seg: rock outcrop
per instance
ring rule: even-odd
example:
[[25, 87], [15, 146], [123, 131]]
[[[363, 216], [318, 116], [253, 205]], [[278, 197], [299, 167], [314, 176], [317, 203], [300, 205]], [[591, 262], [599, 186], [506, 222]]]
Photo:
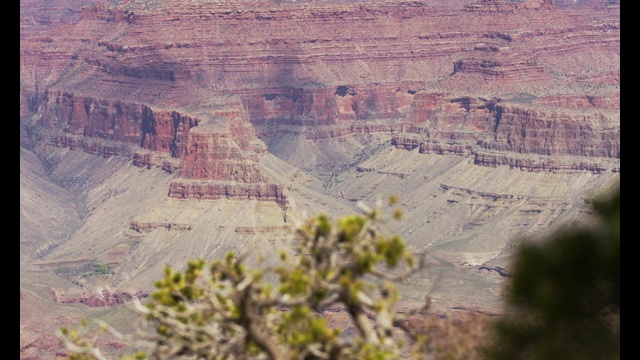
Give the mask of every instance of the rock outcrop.
[[[483, 23], [484, 17], [428, 1], [340, 4], [321, 2], [295, 4], [246, 1], [195, 4], [190, 2], [175, 2], [159, 5], [155, 12], [134, 1], [116, 8], [92, 7], [84, 10], [82, 20], [70, 31], [59, 25], [64, 37], [51, 32], [43, 36], [28, 36], [37, 30], [25, 24], [21, 57], [24, 64], [25, 91], [33, 91], [36, 84], [42, 82], [40, 91], [44, 91], [45, 79], [30, 71], [36, 63], [57, 69], [58, 86], [105, 98], [114, 95], [113, 88], [139, 101], [172, 104], [196, 103], [205, 101], [208, 89], [236, 93], [241, 89], [273, 88], [292, 85], [306, 90], [324, 88], [331, 92], [338, 86], [360, 86], [364, 84], [393, 84], [408, 80], [426, 82], [451, 75], [452, 71], [495, 74], [496, 87], [504, 78], [511, 79], [521, 87], [530, 87], [528, 76], [555, 80], [570, 67], [580, 77], [615, 75], [616, 56], [585, 63], [586, 67], [561, 61], [558, 52], [577, 54], [596, 48], [594, 55], [615, 53], [618, 47], [619, 21], [616, 9], [599, 10], [598, 21], [584, 8], [567, 8], [559, 12], [546, 1], [501, 1], [472, 3], [469, 8], [516, 8], [524, 11], [507, 12], [489, 26]], [[202, 24], [215, 24], [215, 31], [200, 31]], [[98, 34], [117, 33], [118, 37], [104, 38]], [[42, 62], [57, 58], [55, 65]]]
[[41, 125], [51, 129], [59, 129], [63, 131], [56, 141], [65, 146], [78, 146], [76, 139], [83, 138], [110, 140], [138, 145], [143, 149], [169, 154], [173, 157], [182, 158], [186, 152], [186, 138], [190, 129], [198, 125], [199, 120], [172, 110], [157, 110], [145, 104], [108, 99], [102, 99], [85, 96], [79, 96], [69, 92], [59, 91], [45, 92], [43, 112], [41, 119]]
[[519, 106], [497, 105], [489, 121], [489, 126], [494, 129], [490, 137], [480, 141], [478, 145], [483, 148], [492, 150], [557, 156], [568, 155], [591, 157], [620, 158], [620, 130], [611, 119], [602, 114], [595, 113], [583, 114], [553, 110], [549, 111], [539, 110]]
[[245, 103], [252, 122], [255, 126], [268, 125], [272, 123], [291, 125], [313, 126], [318, 125], [334, 125], [348, 122], [398, 118], [403, 116], [412, 101], [415, 90], [421, 84], [400, 83], [386, 86], [381, 85], [351, 84], [340, 85], [332, 88], [310, 89], [301, 88], [267, 89], [261, 89], [259, 94], [245, 96]]
[[604, 96], [595, 95], [577, 96], [546, 96], [539, 99], [535, 102], [542, 105], [547, 106], [566, 108], [572, 109], [577, 108], [588, 108], [590, 107], [606, 109], [620, 109], [620, 93]]
[[523, 10], [540, 9], [549, 9], [554, 7], [553, 0], [480, 0], [466, 6], [465, 10], [469, 11], [490, 12], [502, 12]]
[[[508, 165], [512, 167], [532, 171], [572, 171], [583, 170], [596, 172], [619, 171], [620, 145], [620, 131], [616, 114], [604, 115], [612, 106], [611, 100], [591, 100], [580, 97], [549, 97], [541, 99], [541, 103], [572, 105], [566, 108], [547, 108], [543, 110], [531, 106], [505, 102], [498, 99], [489, 99], [466, 97], [456, 98], [448, 97], [441, 93], [420, 93], [415, 96], [414, 102], [403, 126], [403, 132], [393, 137], [392, 144], [398, 148], [410, 150], [418, 148], [421, 153], [454, 154], [464, 156], [473, 156], [475, 165], [491, 166]], [[593, 107], [596, 102], [601, 112], [583, 109]]]
[[67, 92], [46, 93], [40, 125], [57, 134], [52, 140], [53, 144], [73, 149], [79, 148], [89, 153], [105, 156], [126, 156], [132, 159], [134, 165], [142, 167], [159, 167], [170, 173], [177, 173], [177, 178], [171, 185], [168, 192], [170, 197], [185, 199], [189, 198], [206, 199], [229, 198], [274, 201], [285, 207], [286, 199], [282, 186], [269, 183], [268, 178], [261, 173], [257, 165], [259, 154], [266, 151], [265, 145], [257, 140], [251, 124], [244, 115], [241, 103], [228, 103], [222, 108], [209, 111], [205, 120], [173, 110], [156, 109], [144, 104], [80, 96]]
[[[182, 160], [177, 179], [172, 182], [169, 189], [169, 196], [175, 198], [216, 199], [220, 198], [239, 199], [252, 199], [278, 202], [280, 206], [286, 206], [287, 202], [282, 185], [269, 184], [269, 179], [259, 169], [257, 163], [257, 154], [251, 146], [250, 132], [246, 132], [249, 122], [241, 118], [235, 118], [232, 122], [231, 131], [226, 132], [213, 122], [202, 125], [192, 130], [189, 134], [187, 151], [185, 156]], [[219, 121], [224, 124], [230, 120], [220, 118]], [[245, 154], [253, 151], [252, 156]]]
[[149, 293], [139, 291], [133, 294], [125, 291], [118, 291], [112, 292], [105, 289], [95, 293], [90, 293], [86, 292], [80, 295], [60, 298], [56, 298], [56, 301], [62, 303], [81, 303], [90, 307], [110, 307], [124, 304], [133, 300], [134, 298], [141, 299], [149, 296]]
[[619, 161], [608, 159], [594, 159], [575, 157], [539, 156], [528, 156], [517, 153], [487, 152], [481, 150], [474, 153], [473, 164], [494, 167], [503, 165], [512, 168], [525, 171], [564, 172], [586, 171], [594, 173], [599, 173], [612, 172], [616, 173], [620, 172], [620, 166]]
[[[453, 66], [453, 74], [466, 74], [479, 75], [486, 79], [489, 78], [499, 79], [501, 81], [517, 81], [521, 79], [527, 79], [533, 82], [541, 82], [549, 80], [549, 76], [544, 70], [535, 60], [526, 57], [518, 58], [508, 58], [511, 56], [501, 54], [488, 56], [469, 58], [456, 61]], [[490, 51], [499, 52], [498, 47]]]

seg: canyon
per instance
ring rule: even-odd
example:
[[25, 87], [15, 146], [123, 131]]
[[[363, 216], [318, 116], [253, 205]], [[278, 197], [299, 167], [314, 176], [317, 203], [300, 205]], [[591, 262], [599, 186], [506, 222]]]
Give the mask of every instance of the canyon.
[[[22, 359], [52, 358], [61, 353], [53, 333], [60, 326], [73, 324], [86, 316], [102, 318], [124, 331], [131, 331], [129, 300], [148, 296], [166, 264], [180, 269], [191, 258], [214, 260], [229, 251], [249, 253], [252, 265], [269, 267], [277, 262], [278, 249], [289, 249], [296, 226], [307, 217], [323, 212], [335, 217], [356, 212], [355, 202], [375, 203], [380, 195], [398, 194], [405, 219], [388, 227], [403, 237], [414, 252], [427, 254], [427, 269], [399, 285], [406, 308], [420, 304], [428, 294], [437, 313], [465, 310], [499, 315], [504, 309], [499, 293], [508, 279], [510, 257], [522, 241], [533, 241], [553, 230], [582, 223], [592, 199], [618, 186], [620, 174], [620, 5], [614, 0], [498, 0], [308, 1], [54, 0], [46, 2], [20, 0], [20, 351]], [[124, 345], [110, 342], [106, 347], [116, 354]]]

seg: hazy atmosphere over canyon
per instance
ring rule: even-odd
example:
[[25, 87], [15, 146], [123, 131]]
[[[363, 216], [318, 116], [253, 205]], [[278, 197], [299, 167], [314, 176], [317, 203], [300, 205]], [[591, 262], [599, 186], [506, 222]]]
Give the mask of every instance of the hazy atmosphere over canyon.
[[88, 316], [101, 318], [124, 330], [131, 315], [127, 301], [148, 296], [166, 264], [181, 268], [192, 258], [217, 259], [229, 251], [250, 252], [254, 265], [274, 264], [279, 249], [288, 249], [297, 223], [322, 211], [335, 217], [356, 212], [356, 201], [373, 204], [381, 194], [398, 194], [405, 218], [391, 229], [403, 237], [415, 253], [427, 253], [428, 268], [400, 286], [406, 308], [430, 295], [435, 312], [462, 310], [499, 314], [504, 309], [499, 295], [508, 273], [510, 257], [520, 241], [534, 241], [548, 231], [583, 221], [593, 197], [618, 185], [620, 172], [620, 0], [418, 0], [408, 1], [289, 0], [271, 1], [227, 0], [20, 0], [20, 358], [53, 358], [60, 347], [53, 331]]

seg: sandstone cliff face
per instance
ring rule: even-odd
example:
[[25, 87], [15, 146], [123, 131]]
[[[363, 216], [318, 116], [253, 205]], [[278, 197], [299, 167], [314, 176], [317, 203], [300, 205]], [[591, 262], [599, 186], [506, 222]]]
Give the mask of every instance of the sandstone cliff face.
[[584, 171], [596, 174], [607, 173], [620, 173], [620, 167], [619, 162], [606, 159], [602, 160], [589, 158], [573, 157], [547, 157], [523, 156], [520, 154], [512, 154], [496, 152], [488, 152], [481, 150], [473, 151], [473, 164], [492, 167], [503, 166], [508, 166], [509, 168], [532, 172], [546, 172], [563, 173], [580, 172]]
[[78, 96], [69, 92], [55, 91], [45, 94], [45, 104], [42, 119], [43, 125], [54, 128], [61, 128], [64, 134], [136, 144], [141, 148], [168, 154], [178, 158], [184, 156], [186, 149], [186, 137], [190, 129], [198, 125], [198, 120], [175, 111], [169, 111], [155, 110], [147, 105], [116, 100], [106, 99], [97, 99], [86, 96]]
[[404, 117], [412, 101], [414, 89], [420, 85], [408, 83], [399, 83], [392, 86], [374, 85], [340, 85], [335, 87], [318, 89], [290, 88], [259, 89], [259, 94], [243, 94], [243, 101], [249, 115], [249, 119], [255, 128], [257, 136], [267, 142], [275, 136], [282, 133], [299, 134], [310, 140], [318, 140], [343, 137], [355, 134], [363, 134], [382, 133], [389, 134], [399, 131]]
[[606, 109], [620, 109], [620, 94], [617, 93], [606, 96], [591, 95], [583, 96], [548, 96], [540, 98], [538, 102], [542, 105], [565, 108], [587, 108], [592, 107]]
[[217, 199], [221, 198], [236, 199], [253, 199], [267, 201], [274, 201], [284, 207], [287, 203], [282, 185], [270, 184], [268, 177], [261, 172], [257, 164], [257, 153], [253, 152], [251, 157], [250, 136], [256, 136], [246, 131], [246, 120], [239, 118], [235, 118], [228, 132], [220, 129], [218, 125], [210, 123], [192, 129], [188, 137], [186, 154], [181, 162], [178, 178], [171, 183], [169, 190], [169, 197], [184, 199], [192, 198], [199, 199]]
[[[616, 9], [599, 10], [599, 19], [594, 21], [588, 11], [575, 9], [567, 16], [556, 10], [550, 0], [533, 1], [484, 0], [468, 4], [464, 9], [487, 15], [470, 15], [458, 9], [424, 1], [393, 3], [374, 2], [368, 5], [313, 3], [301, 5], [247, 2], [194, 4], [153, 2], [161, 11], [152, 11], [140, 2], [133, 1], [116, 8], [93, 5], [82, 10], [80, 23], [65, 38], [28, 36], [22, 51], [26, 80], [29, 68], [43, 57], [29, 41], [44, 39], [44, 51], [60, 51], [62, 41], [69, 42], [68, 57], [56, 60], [60, 65], [47, 64], [48, 69], [68, 65], [70, 70], [58, 79], [57, 88], [73, 88], [75, 93], [97, 99], [113, 98], [114, 90], [138, 104], [156, 103], [169, 108], [179, 105], [204, 103], [210, 90], [242, 95], [250, 120], [262, 138], [267, 138], [277, 131], [304, 131], [309, 139], [344, 136], [356, 132], [394, 132], [407, 111], [415, 93], [437, 79], [442, 89], [454, 93], [477, 84], [487, 95], [499, 91], [573, 92], [562, 79], [570, 77], [589, 83], [616, 84], [619, 24]], [[152, 134], [154, 130], [170, 134], [176, 131], [175, 121], [184, 124], [176, 136], [186, 137], [190, 119], [174, 119], [175, 114], [165, 114], [155, 122], [170, 129], [150, 128], [140, 142], [145, 149], [174, 152], [186, 150], [172, 148], [174, 139]], [[125, 136], [142, 136], [125, 127], [100, 130], [97, 119], [87, 127], [87, 136]], [[37, 104], [40, 99], [30, 86], [34, 79], [25, 81], [25, 104]], [[568, 54], [596, 54], [599, 61], [562, 61]], [[505, 12], [487, 27], [483, 22], [492, 10]], [[202, 32], [197, 30], [204, 23], [216, 24], [216, 31]], [[114, 38], [100, 37], [101, 33], [118, 33]], [[76, 104], [75, 112], [82, 111], [82, 104]], [[25, 26], [25, 35], [34, 30]], [[177, 23], [180, 31], [171, 31]]]
[[60, 130], [52, 143], [62, 147], [79, 148], [89, 153], [101, 155], [105, 157], [118, 155], [132, 158], [133, 164], [142, 167], [159, 167], [170, 173], [177, 173], [178, 178], [169, 187], [169, 197], [206, 199], [227, 198], [257, 199], [276, 202], [284, 206], [286, 202], [282, 187], [268, 183], [268, 178], [261, 173], [257, 166], [258, 154], [265, 151], [264, 145], [257, 141], [251, 125], [244, 117], [240, 103], [229, 103], [228, 107], [211, 112], [211, 118], [206, 121], [172, 110], [159, 110], [143, 104], [79, 96], [66, 92], [47, 93], [41, 122], [41, 126]]
[[[599, 172], [616, 169], [615, 160], [620, 158], [620, 134], [615, 115], [608, 116], [600, 112], [574, 110], [592, 107], [594, 103], [581, 98], [543, 98], [542, 103], [571, 105], [571, 108], [548, 108], [539, 111], [529, 106], [503, 102], [499, 99], [490, 100], [470, 97], [451, 98], [439, 93], [419, 93], [416, 97], [403, 126], [403, 132], [393, 137], [393, 146], [409, 150], [419, 148], [421, 153], [455, 154], [465, 156], [474, 156], [474, 164], [489, 166], [507, 165], [517, 168], [538, 171], [584, 170]], [[548, 156], [546, 160], [524, 158], [527, 154]], [[604, 158], [602, 166], [588, 166], [584, 163], [598, 163], [597, 158]], [[571, 160], [555, 158], [565, 156], [583, 157], [582, 160]], [[602, 112], [611, 107], [607, 101], [599, 101], [603, 105]], [[503, 154], [496, 157], [496, 152]]]
[[183, 178], [194, 179], [231, 180], [253, 183], [266, 180], [244, 155], [242, 150], [233, 139], [230, 133], [225, 133], [215, 132], [203, 126], [194, 130], [189, 134], [188, 145], [188, 149], [185, 157], [182, 162], [178, 175]]
[[[613, 76], [616, 72], [619, 25], [615, 9], [599, 10], [599, 20], [595, 21], [587, 11], [577, 7], [568, 16], [549, 6], [547, 1], [506, 1], [480, 1], [481, 7], [494, 3], [523, 9], [513, 12], [506, 12], [487, 26], [484, 15], [471, 14], [426, 1], [337, 5], [327, 2], [292, 4], [268, 2], [247, 2], [191, 4], [185, 3], [158, 4], [160, 11], [148, 11], [132, 2], [117, 9], [94, 7], [86, 9], [79, 24], [63, 38], [50, 34], [36, 45], [36, 37], [28, 37], [22, 49], [25, 79], [36, 75], [28, 72], [38, 62], [49, 61], [44, 54], [65, 51], [65, 55], [56, 60], [59, 76], [66, 65], [73, 69], [59, 79], [58, 85], [100, 98], [112, 96], [115, 85], [120, 93], [139, 101], [171, 104], [198, 103], [206, 100], [208, 89], [237, 93], [242, 89], [270, 88], [291, 85], [306, 91], [324, 87], [330, 94], [339, 86], [356, 87], [368, 84], [389, 84], [410, 80], [424, 83], [455, 74], [487, 75], [492, 80], [486, 86], [494, 91], [503, 91], [506, 78], [514, 88], [530, 88], [531, 79], [551, 81], [546, 86], [563, 86], [561, 73], [566, 73], [569, 63], [578, 78]], [[595, 54], [609, 54], [597, 60], [576, 64], [559, 61], [564, 54], [582, 53], [595, 47]], [[203, 32], [199, 30], [205, 24], [215, 24], [215, 30]], [[454, 87], [464, 86], [464, 81], [447, 81]], [[116, 37], [100, 37], [101, 33], [117, 33]], [[329, 121], [321, 116], [312, 121]], [[273, 94], [266, 91], [257, 96]]]
[[593, 7], [610, 6], [620, 5], [620, 0], [554, 0], [555, 6], [589, 6]]
[[490, 126], [494, 128], [493, 138], [480, 141], [478, 146], [493, 150], [546, 155], [574, 155], [578, 156], [616, 158], [620, 158], [619, 128], [610, 125], [613, 123], [602, 114], [575, 114], [559, 111], [543, 111], [513, 106], [502, 106], [498, 105], [489, 122]]
[[526, 0], [522, 1], [510, 0], [481, 0], [466, 6], [465, 10], [469, 11], [490, 12], [501, 12], [536, 9], [548, 9], [554, 7], [553, 0]]
[[228, 184], [209, 181], [189, 180], [177, 180], [171, 183], [169, 190], [169, 196], [173, 198], [184, 199], [220, 199], [224, 198], [234, 200], [249, 200], [272, 201], [286, 208], [288, 204], [283, 187], [279, 185], [264, 183], [242, 184]]
[[[549, 80], [549, 76], [544, 70], [535, 60], [528, 58], [511, 58], [507, 55], [506, 59], [504, 55], [492, 56], [486, 55], [482, 57], [475, 57], [463, 59], [456, 61], [453, 66], [453, 74], [461, 74], [480, 75], [485, 78], [493, 78], [502, 81], [517, 81], [521, 79], [527, 79], [533, 82], [539, 82]], [[499, 48], [491, 51], [500, 52]]]
[[249, 95], [245, 97], [245, 104], [249, 111], [251, 121], [256, 126], [276, 123], [288, 125], [334, 125], [346, 122], [361, 121], [381, 119], [390, 119], [403, 116], [413, 97], [410, 84], [404, 84], [400, 83], [389, 86], [373, 85], [341, 85], [330, 88], [314, 89], [296, 88], [274, 89], [270, 91], [266, 89], [261, 89], [261, 94], [255, 95]]

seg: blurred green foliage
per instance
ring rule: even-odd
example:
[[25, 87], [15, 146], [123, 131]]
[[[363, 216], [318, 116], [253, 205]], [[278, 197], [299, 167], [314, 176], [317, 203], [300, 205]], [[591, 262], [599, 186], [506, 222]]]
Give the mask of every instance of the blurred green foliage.
[[560, 359], [600, 360], [620, 359], [620, 188], [608, 198], [594, 201], [591, 222], [584, 227], [564, 229], [540, 243], [526, 243], [518, 251], [512, 272], [512, 280], [506, 291], [507, 300], [512, 312], [498, 321], [493, 328], [492, 344], [485, 353], [489, 359], [526, 359], [537, 360]]

